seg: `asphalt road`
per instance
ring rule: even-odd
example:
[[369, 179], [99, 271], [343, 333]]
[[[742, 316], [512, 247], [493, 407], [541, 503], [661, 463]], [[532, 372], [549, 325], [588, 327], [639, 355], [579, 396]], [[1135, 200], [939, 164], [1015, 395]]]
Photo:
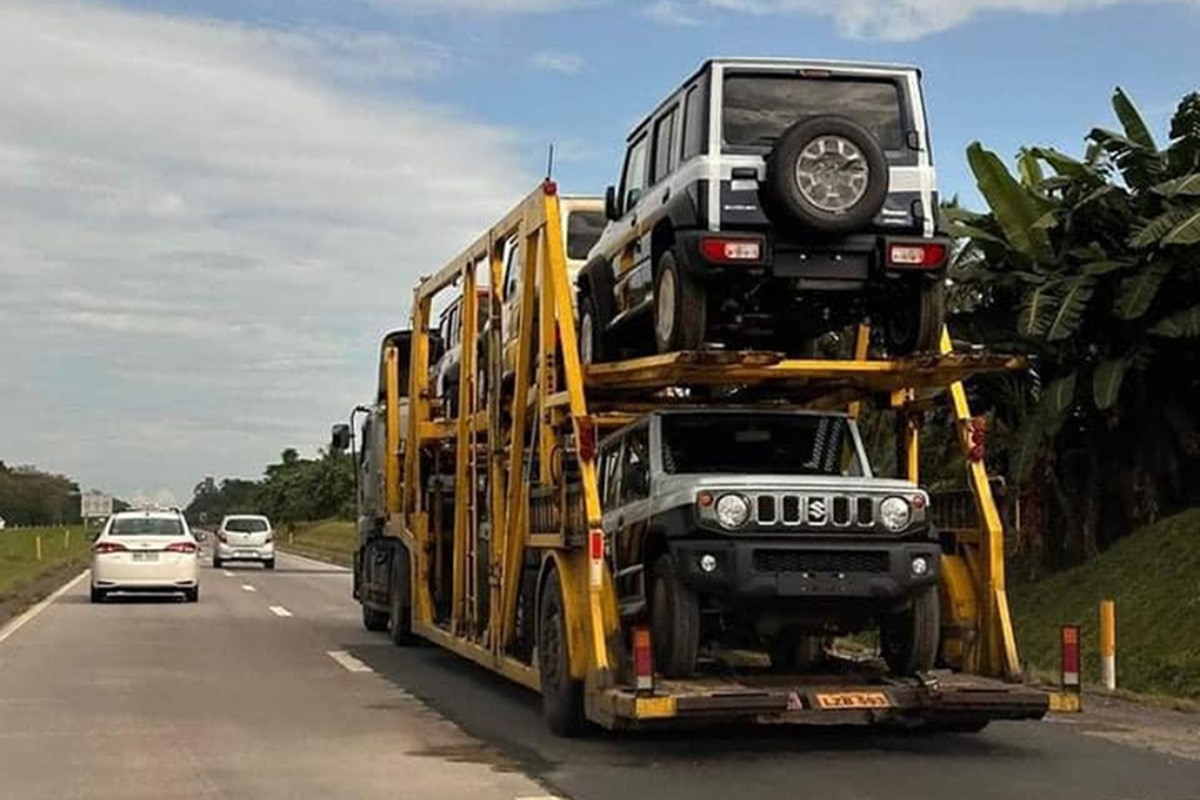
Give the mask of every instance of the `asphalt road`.
[[939, 736], [736, 728], [670, 735], [600, 735], [584, 741], [562, 741], [545, 732], [535, 697], [433, 647], [395, 648], [381, 635], [361, 631], [346, 571], [280, 555], [278, 571], [204, 569], [200, 604], [142, 600], [91, 606], [81, 582], [0, 643], [0, 798], [31, 800], [74, 798], [288, 798], [572, 798], [576, 800], [685, 800], [818, 797], [824, 800], [987, 798], [1193, 800], [1200, 796], [1200, 733], [1193, 720], [1124, 711], [1126, 717], [996, 725], [979, 736]]

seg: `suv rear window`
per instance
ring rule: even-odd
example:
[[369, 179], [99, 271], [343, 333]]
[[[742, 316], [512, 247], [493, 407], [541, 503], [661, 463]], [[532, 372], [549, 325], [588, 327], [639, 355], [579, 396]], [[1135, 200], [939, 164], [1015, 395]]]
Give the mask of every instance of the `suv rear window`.
[[266, 520], [249, 518], [240, 518], [227, 520], [224, 526], [225, 531], [240, 533], [247, 533], [264, 532], [270, 529]]
[[903, 150], [904, 136], [899, 92], [896, 84], [889, 81], [850, 79], [816, 79], [791, 76], [741, 75], [727, 76], [724, 82], [723, 134], [726, 144], [737, 146], [758, 146], [771, 144], [789, 127], [799, 121], [815, 116], [833, 114], [850, 118], [873, 133], [883, 149], [892, 151]]
[[183, 534], [183, 528], [180, 520], [173, 518], [139, 517], [119, 517], [114, 519], [109, 532], [109, 536], [179, 536]]
[[567, 258], [572, 259], [584, 259], [595, 245], [603, 231], [607, 221], [604, 213], [595, 211], [574, 211], [567, 217]]
[[848, 422], [844, 418], [812, 415], [773, 415], [725, 414], [719, 415], [670, 415], [662, 418], [664, 471], [673, 474], [731, 473], [738, 474], [821, 475], [863, 475]]

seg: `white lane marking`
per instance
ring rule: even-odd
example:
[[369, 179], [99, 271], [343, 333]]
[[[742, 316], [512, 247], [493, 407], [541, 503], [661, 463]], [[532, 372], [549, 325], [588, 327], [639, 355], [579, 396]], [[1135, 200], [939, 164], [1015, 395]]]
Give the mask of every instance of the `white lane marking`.
[[274, 615], [281, 617], [291, 617], [294, 615], [288, 609], [282, 606], [270, 606], [269, 609]]
[[286, 555], [287, 558], [309, 563], [328, 572], [338, 572], [351, 573], [351, 569], [329, 562], [300, 555], [289, 551], [282, 550], [278, 551]]
[[40, 614], [60, 597], [71, 590], [90, 575], [90, 570], [84, 570], [81, 574], [69, 581], [47, 597], [0, 629], [0, 643], [6, 640], [27, 623]]
[[226, 577], [234, 577], [234, 573], [231, 571], [227, 570], [223, 570], [223, 575]]
[[545, 795], [543, 796], [520, 796], [515, 798], [515, 800], [562, 800], [564, 799], [557, 796]]
[[243, 591], [250, 592], [257, 592], [256, 588], [252, 585], [248, 584], [242, 584], [241, 587]]
[[372, 668], [360, 660], [345, 651], [328, 651], [325, 653], [348, 671], [354, 673], [369, 673], [373, 672]]

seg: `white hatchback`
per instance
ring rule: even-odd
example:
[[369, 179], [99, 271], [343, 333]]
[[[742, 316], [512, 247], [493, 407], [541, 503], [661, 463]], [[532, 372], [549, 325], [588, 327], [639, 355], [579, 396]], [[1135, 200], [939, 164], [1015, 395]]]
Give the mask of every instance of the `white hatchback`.
[[262, 563], [266, 569], [273, 570], [275, 566], [274, 531], [268, 518], [263, 515], [226, 515], [216, 533], [213, 548], [213, 566], [218, 568], [229, 561], [253, 561]]
[[182, 593], [188, 602], [196, 602], [199, 597], [198, 568], [198, 545], [182, 515], [177, 512], [127, 511], [112, 515], [92, 547], [91, 602], [102, 602], [109, 593], [125, 591], [136, 592]]

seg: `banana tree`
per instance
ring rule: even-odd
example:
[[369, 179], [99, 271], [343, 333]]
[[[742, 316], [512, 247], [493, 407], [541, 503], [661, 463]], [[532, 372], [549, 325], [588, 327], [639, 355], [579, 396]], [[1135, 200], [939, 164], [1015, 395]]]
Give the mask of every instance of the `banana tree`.
[[1189, 95], [1179, 105], [1172, 122], [1170, 144], [1162, 150], [1129, 97], [1118, 88], [1112, 102], [1121, 130], [1093, 129], [1080, 159], [1046, 147], [1028, 147], [1019, 152], [1012, 172], [998, 156], [977, 143], [967, 148], [968, 161], [990, 210], [982, 215], [952, 209], [947, 215], [952, 231], [967, 242], [952, 268], [955, 336], [1029, 354], [1034, 367], [1027, 383], [1028, 402], [1006, 409], [1016, 430], [1007, 450], [1009, 478], [1021, 484], [1036, 478], [1054, 493], [1069, 555], [1076, 559], [1162, 507], [1198, 501], [1200, 441], [1196, 440], [1200, 370], [1195, 348], [1200, 334], [1200, 94]]

